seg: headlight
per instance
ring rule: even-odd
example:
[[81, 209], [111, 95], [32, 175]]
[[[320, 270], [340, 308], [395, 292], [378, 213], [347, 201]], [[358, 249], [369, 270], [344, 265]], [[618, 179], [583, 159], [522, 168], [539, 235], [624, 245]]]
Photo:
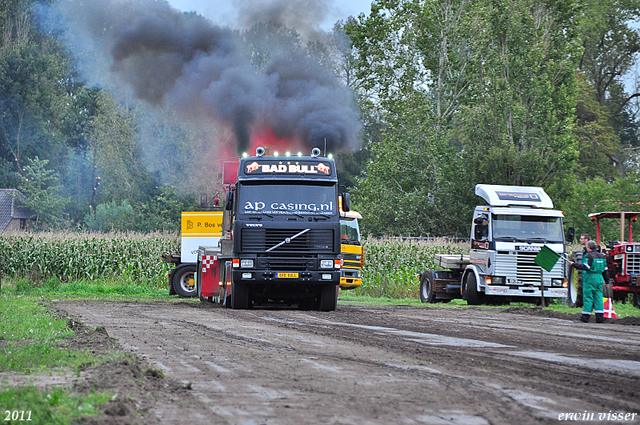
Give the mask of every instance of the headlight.
[[562, 287], [563, 285], [563, 279], [552, 279], [552, 286]]
[[321, 277], [323, 280], [330, 280], [332, 279], [332, 275], [330, 274], [322, 274]]
[[495, 284], [500, 285], [504, 285], [505, 281], [505, 278], [502, 276], [494, 276], [493, 279], [492, 283]]
[[334, 261], [332, 260], [320, 260], [320, 268], [333, 268], [334, 264]]
[[253, 259], [241, 259], [241, 264], [240, 262], [241, 268], [252, 268], [254, 267], [254, 263]]
[[242, 273], [242, 278], [245, 279], [252, 279], [252, 273], [247, 272], [243, 272], [245, 273]]

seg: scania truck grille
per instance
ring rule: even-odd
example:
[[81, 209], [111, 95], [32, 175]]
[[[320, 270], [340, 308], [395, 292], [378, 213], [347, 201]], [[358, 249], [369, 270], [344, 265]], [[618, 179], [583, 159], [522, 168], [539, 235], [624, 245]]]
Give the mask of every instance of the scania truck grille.
[[545, 273], [545, 276], [558, 277], [562, 277], [562, 270], [561, 265], [562, 261], [558, 261], [549, 274], [534, 262], [537, 252], [518, 252], [507, 254], [496, 254], [495, 275], [510, 278], [514, 277], [523, 284], [540, 285], [541, 273]]
[[334, 240], [333, 230], [329, 229], [312, 229], [294, 238], [291, 238], [300, 233], [302, 229], [275, 229], [253, 228], [242, 229], [241, 240], [241, 248], [243, 252], [265, 252], [269, 249], [271, 253], [293, 252], [326, 253], [332, 253]]

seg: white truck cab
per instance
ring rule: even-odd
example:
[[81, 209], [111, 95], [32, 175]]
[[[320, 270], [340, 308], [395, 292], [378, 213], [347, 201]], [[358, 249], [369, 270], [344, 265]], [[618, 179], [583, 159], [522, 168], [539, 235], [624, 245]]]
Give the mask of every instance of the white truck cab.
[[436, 264], [449, 270], [427, 271], [422, 274], [420, 292], [423, 302], [446, 301], [460, 296], [470, 304], [479, 304], [490, 300], [507, 302], [516, 297], [523, 297], [529, 301], [542, 301], [546, 298], [565, 298], [567, 294], [566, 267], [565, 262], [561, 260], [548, 272], [536, 264], [534, 259], [544, 245], [558, 253], [565, 253], [565, 242], [562, 219], [564, 213], [554, 209], [552, 200], [541, 187], [506, 186], [477, 184], [474, 192], [486, 201], [485, 205], [477, 206], [474, 211], [471, 228], [469, 256], [451, 255], [436, 255]]

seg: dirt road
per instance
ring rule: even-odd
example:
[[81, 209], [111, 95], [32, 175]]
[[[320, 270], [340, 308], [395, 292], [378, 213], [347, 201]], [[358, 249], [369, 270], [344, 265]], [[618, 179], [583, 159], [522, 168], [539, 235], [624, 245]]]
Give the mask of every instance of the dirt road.
[[[581, 324], [567, 318], [540, 317], [534, 309], [495, 310], [475, 308], [368, 307], [339, 305], [338, 311], [326, 313], [292, 310], [261, 309], [238, 311], [191, 303], [159, 304], [62, 301], [53, 304], [90, 328], [104, 329], [125, 348], [166, 373], [167, 381], [182, 383], [153, 396], [153, 387], [145, 393], [150, 407], [143, 412], [145, 423], [234, 424], [520, 424], [556, 423], [572, 414], [595, 423], [620, 423], [617, 414], [624, 414], [622, 423], [640, 423], [640, 327], [615, 324]], [[124, 405], [123, 422], [129, 411]]]

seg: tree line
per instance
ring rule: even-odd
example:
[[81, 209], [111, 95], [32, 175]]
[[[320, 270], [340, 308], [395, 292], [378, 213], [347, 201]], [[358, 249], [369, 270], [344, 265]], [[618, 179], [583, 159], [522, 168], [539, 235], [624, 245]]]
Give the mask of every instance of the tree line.
[[[360, 150], [336, 154], [340, 180], [351, 189], [353, 207], [363, 214], [363, 232], [372, 235], [467, 236], [471, 211], [479, 200], [474, 194], [475, 183], [543, 186], [579, 233], [592, 230], [586, 213], [609, 210], [635, 210], [640, 188], [638, 169], [638, 93], [635, 82], [624, 83], [636, 65], [640, 37], [633, 24], [640, 16], [640, 1], [426, 0], [376, 0], [369, 13], [337, 22], [332, 30], [317, 40], [303, 40], [295, 28], [267, 22], [234, 33], [254, 67], [264, 67], [270, 57], [282, 50], [299, 51], [330, 69], [340, 82], [351, 89], [362, 125]], [[180, 211], [212, 207], [201, 203], [203, 193], [209, 200], [221, 195], [215, 153], [202, 154], [209, 137], [224, 135], [224, 129], [185, 121], [173, 113], [122, 97], [109, 86], [85, 81], [80, 56], [67, 48], [68, 35], [61, 26], [50, 25], [50, 2], [7, 0], [0, 2], [0, 187], [17, 188], [28, 196], [28, 206], [51, 226], [72, 229], [147, 231], [178, 228]]]

